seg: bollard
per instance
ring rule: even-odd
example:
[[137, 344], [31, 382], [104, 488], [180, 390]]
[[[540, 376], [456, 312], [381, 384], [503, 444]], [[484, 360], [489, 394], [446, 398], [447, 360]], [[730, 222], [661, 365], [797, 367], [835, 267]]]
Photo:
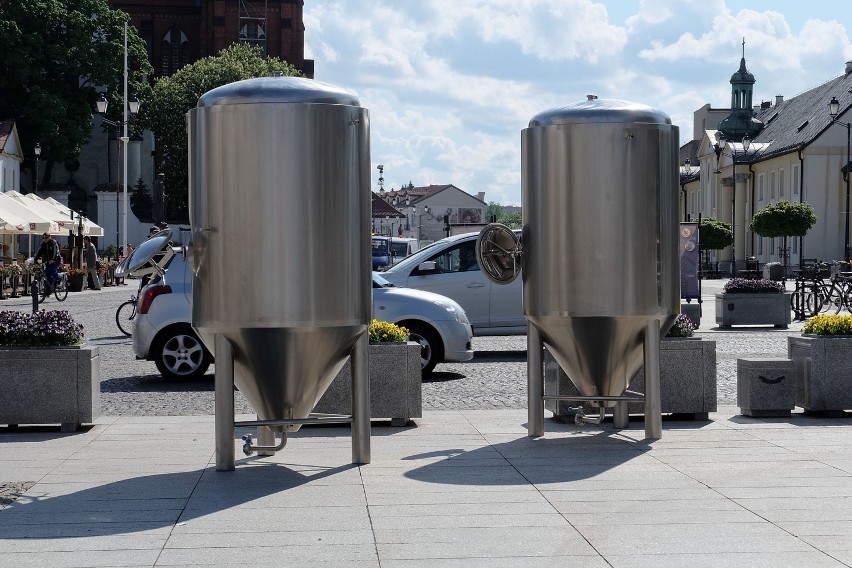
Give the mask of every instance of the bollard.
[[32, 300], [32, 310], [35, 314], [38, 310], [38, 286], [35, 280], [30, 284], [30, 289]]

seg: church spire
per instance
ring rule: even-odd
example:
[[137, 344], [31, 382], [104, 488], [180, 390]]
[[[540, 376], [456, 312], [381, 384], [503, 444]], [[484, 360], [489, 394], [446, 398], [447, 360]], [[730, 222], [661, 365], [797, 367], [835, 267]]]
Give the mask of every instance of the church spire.
[[745, 38], [743, 38], [742, 47], [742, 56], [739, 69], [731, 77], [730, 82], [732, 87], [731, 96], [731, 114], [719, 123], [719, 128], [728, 140], [740, 140], [747, 135], [752, 138], [763, 129], [763, 123], [753, 117], [752, 102], [753, 86], [756, 78], [747, 70], [745, 56]]

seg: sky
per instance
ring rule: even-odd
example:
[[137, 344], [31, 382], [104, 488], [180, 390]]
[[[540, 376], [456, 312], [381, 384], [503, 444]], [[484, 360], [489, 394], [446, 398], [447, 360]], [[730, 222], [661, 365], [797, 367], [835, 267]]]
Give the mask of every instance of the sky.
[[485, 191], [485, 202], [520, 206], [520, 133], [537, 113], [586, 100], [588, 94], [646, 104], [665, 112], [679, 128], [681, 145], [692, 139], [693, 112], [708, 103], [714, 108], [729, 108], [731, 95], [730, 77], [739, 67], [744, 37], [747, 68], [755, 77], [753, 103], [795, 96], [844, 73], [846, 61], [852, 60], [852, 13], [841, 0], [746, 0], [305, 0], [305, 57], [315, 61], [315, 79], [354, 91], [370, 114], [372, 190], [378, 190], [378, 164], [383, 164], [386, 191], [408, 185], [452, 184], [472, 195]]

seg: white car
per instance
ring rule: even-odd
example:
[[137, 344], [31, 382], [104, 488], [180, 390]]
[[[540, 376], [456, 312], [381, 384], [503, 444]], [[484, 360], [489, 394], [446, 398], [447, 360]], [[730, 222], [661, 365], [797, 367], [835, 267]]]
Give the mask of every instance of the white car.
[[497, 284], [488, 279], [475, 260], [475, 244], [478, 234], [474, 232], [448, 237], [438, 241], [402, 260], [382, 273], [382, 277], [399, 286], [433, 292], [453, 299], [461, 305], [468, 317], [476, 335], [506, 335], [527, 334], [527, 323], [523, 307], [523, 285], [520, 277], [508, 284]]
[[[163, 377], [168, 380], [188, 380], [203, 376], [213, 359], [191, 326], [191, 275], [187, 261], [178, 253], [167, 263], [165, 274], [142, 289], [138, 303], [138, 312], [132, 323], [133, 348], [137, 358], [154, 361]], [[421, 343], [421, 362], [423, 375], [430, 374], [438, 362], [467, 361], [473, 358], [472, 329], [461, 306], [451, 299], [435, 294], [393, 286], [374, 272], [373, 277], [373, 318], [401, 325], [409, 330], [411, 340]]]

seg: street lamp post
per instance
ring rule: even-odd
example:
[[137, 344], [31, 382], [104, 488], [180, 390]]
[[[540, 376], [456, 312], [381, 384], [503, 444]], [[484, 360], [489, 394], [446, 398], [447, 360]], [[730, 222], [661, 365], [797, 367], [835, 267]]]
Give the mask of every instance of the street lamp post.
[[[732, 231], [734, 239], [732, 247], [731, 275], [736, 276], [736, 185], [737, 181], [736, 172], [737, 152], [732, 142], [730, 145], [729, 154], [732, 160]], [[714, 145], [714, 151], [717, 157], [717, 165], [727, 143], [724, 135], [721, 131], [717, 131], [715, 135], [716, 141]], [[751, 141], [747, 135], [742, 138], [743, 154], [747, 154]]]
[[128, 215], [128, 146], [129, 140], [128, 127], [133, 115], [139, 112], [140, 104], [137, 98], [128, 98], [128, 61], [127, 38], [127, 25], [125, 22], [124, 31], [124, 64], [123, 87], [123, 100], [122, 121], [118, 122], [103, 118], [103, 114], [107, 111], [108, 102], [102, 92], [96, 102], [98, 113], [102, 115], [102, 121], [107, 124], [117, 128], [122, 127], [122, 136], [118, 139], [122, 142], [123, 152], [123, 170], [122, 174], [123, 204], [123, 249], [125, 253], [128, 249], [127, 223]]
[[34, 192], [37, 196], [38, 191], [38, 187], [39, 179], [38, 181], [39, 171], [39, 161], [41, 150], [40, 143], [36, 143], [34, 150], [35, 158], [35, 164], [34, 187]]
[[832, 119], [832, 123], [846, 127], [847, 131], [847, 142], [846, 163], [843, 170], [843, 177], [846, 183], [845, 210], [844, 260], [850, 260], [850, 229], [849, 220], [850, 198], [850, 179], [849, 164], [852, 159], [850, 150], [852, 146], [849, 141], [852, 141], [852, 123], [844, 122], [837, 120], [840, 104], [837, 98], [833, 96], [829, 104], [829, 113]]

